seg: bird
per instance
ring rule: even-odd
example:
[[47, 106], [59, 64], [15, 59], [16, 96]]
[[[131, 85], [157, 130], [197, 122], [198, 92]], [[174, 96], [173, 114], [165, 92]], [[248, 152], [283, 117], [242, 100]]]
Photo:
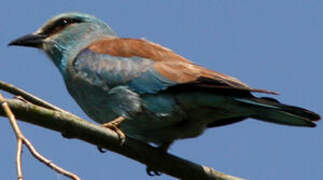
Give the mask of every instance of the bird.
[[253, 88], [235, 78], [196, 64], [171, 50], [156, 43], [142, 39], [120, 37], [103, 21], [92, 15], [76, 12], [70, 12], [56, 15], [48, 21], [35, 32], [21, 37], [10, 42], [9, 46], [23, 46], [37, 48], [43, 50], [61, 73], [69, 93], [85, 113], [93, 120], [117, 132], [121, 139], [130, 137], [146, 143], [153, 144], [165, 153], [173, 142], [180, 139], [193, 138], [200, 135], [207, 129], [240, 122], [249, 118], [284, 125], [310, 127], [316, 127], [315, 122], [321, 119], [319, 115], [307, 109], [281, 103], [272, 97], [259, 97], [254, 94], [261, 94], [278, 95], [273, 91]]

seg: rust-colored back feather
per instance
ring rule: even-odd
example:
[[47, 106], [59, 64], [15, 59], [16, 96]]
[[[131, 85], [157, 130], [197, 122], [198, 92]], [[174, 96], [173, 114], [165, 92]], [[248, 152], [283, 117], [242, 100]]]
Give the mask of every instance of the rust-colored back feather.
[[94, 52], [104, 54], [108, 54], [114, 56], [127, 57], [131, 57], [135, 56], [142, 57], [150, 59], [154, 61], [162, 61], [166, 59], [171, 60], [181, 61], [191, 63], [190, 61], [168, 49], [158, 44], [147, 41], [142, 39], [120, 38], [105, 38], [107, 39], [100, 40], [93, 43], [88, 48]]
[[194, 84], [194, 86], [199, 86], [203, 88], [219, 88], [232, 89], [244, 91], [257, 92], [272, 94], [277, 94], [276, 92], [260, 89], [254, 89], [250, 87], [246, 84], [233, 77], [214, 71], [208, 69], [194, 64], [190, 61], [183, 57], [173, 52], [173, 51], [158, 44], [147, 41], [142, 39], [120, 38], [106, 38], [92, 43], [88, 48], [96, 53], [122, 57], [134, 57], [134, 56], [146, 58], [155, 61], [154, 68], [163, 76], [172, 81], [176, 82], [180, 84]]

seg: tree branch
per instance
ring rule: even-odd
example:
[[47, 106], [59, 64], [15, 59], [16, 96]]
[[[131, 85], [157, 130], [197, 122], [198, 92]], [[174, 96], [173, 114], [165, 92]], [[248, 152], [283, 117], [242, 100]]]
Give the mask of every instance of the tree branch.
[[[142, 163], [155, 170], [181, 179], [195, 179], [236, 180], [241, 180], [240, 178], [234, 177], [217, 171], [207, 166], [199, 165], [189, 161], [167, 153], [164, 153], [149, 145], [127, 137], [123, 145], [120, 145], [120, 141], [117, 134], [113, 131], [93, 124], [65, 111], [57, 111], [29, 103], [16, 99], [6, 99], [6, 101], [18, 119], [30, 123], [56, 131], [61, 132], [64, 137], [72, 138], [76, 138], [97, 146], [103, 148], [107, 149]], [[5, 116], [3, 109], [0, 109], [0, 115]]]
[[27, 92], [19, 88], [18, 88], [11, 84], [1, 81], [0, 82], [0, 89], [1, 89], [5, 91], [15, 95], [20, 96], [27, 100], [27, 101], [39, 106], [54, 110], [60, 111], [64, 111], [64, 110], [49, 103]]

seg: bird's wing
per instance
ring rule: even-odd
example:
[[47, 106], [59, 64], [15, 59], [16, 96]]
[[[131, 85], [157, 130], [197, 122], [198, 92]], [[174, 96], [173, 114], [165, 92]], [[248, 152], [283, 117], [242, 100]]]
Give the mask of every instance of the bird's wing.
[[141, 39], [119, 38], [107, 38], [93, 43], [84, 50], [81, 53], [74, 64], [76, 64], [76, 69], [81, 69], [84, 71], [94, 72], [108, 83], [123, 84], [127, 85], [140, 93], [152, 93], [170, 88], [183, 87], [182, 90], [187, 90], [193, 87], [216, 90], [219, 89], [225, 89], [244, 92], [259, 92], [272, 94], [276, 94], [275, 92], [259, 89], [254, 89], [245, 84], [233, 77], [216, 72], [194, 64], [190, 61], [168, 49], [157, 44]]

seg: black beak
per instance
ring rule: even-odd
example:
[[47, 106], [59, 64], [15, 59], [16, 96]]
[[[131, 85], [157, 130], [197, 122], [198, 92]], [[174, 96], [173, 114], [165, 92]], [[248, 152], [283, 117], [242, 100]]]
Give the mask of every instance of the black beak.
[[26, 35], [10, 42], [8, 45], [9, 46], [14, 46], [12, 45], [18, 46], [22, 46], [33, 47], [40, 48], [43, 42], [43, 40], [47, 37], [46, 35], [38, 34], [30, 34]]

